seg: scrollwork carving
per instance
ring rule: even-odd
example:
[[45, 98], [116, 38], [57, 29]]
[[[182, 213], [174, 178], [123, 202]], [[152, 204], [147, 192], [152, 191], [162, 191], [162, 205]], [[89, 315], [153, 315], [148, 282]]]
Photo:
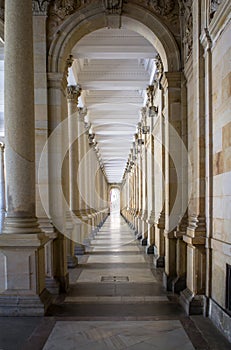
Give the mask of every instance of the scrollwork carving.
[[91, 0], [50, 0], [50, 5], [48, 11], [49, 16], [48, 27], [48, 37], [50, 41], [57, 27], [67, 18], [78, 10], [84, 5], [88, 3]]
[[52, 10], [52, 14], [56, 16], [62, 20], [66, 17], [72, 14], [81, 6], [83, 1], [81, 0], [54, 0], [56, 1], [52, 1], [51, 8], [52, 6], [51, 12]]
[[175, 1], [173, 0], [148, 0], [147, 3], [147, 5], [151, 7], [155, 13], [159, 14], [157, 15], [165, 16], [169, 15], [173, 10], [175, 6]]
[[34, 15], [45, 15], [47, 14], [48, 6], [50, 2], [50, 0], [33, 0], [32, 3], [32, 10]]
[[181, 11], [183, 15], [183, 35], [184, 55], [184, 60], [187, 61], [190, 56], [192, 51], [193, 41], [193, 24], [192, 5], [192, 0], [183, 0], [181, 3]]
[[161, 16], [167, 16], [174, 10], [176, 3], [176, 1], [172, 0], [150, 0], [142, 1], [144, 0], [139, 0], [139, 3], [141, 3], [152, 9], [154, 13], [155, 13]]

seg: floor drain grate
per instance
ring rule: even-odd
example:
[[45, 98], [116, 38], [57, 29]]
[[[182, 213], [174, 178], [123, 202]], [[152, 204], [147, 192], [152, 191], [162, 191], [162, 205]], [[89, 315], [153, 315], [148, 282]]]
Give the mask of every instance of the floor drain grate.
[[127, 276], [102, 276], [101, 278], [101, 282], [129, 282], [129, 277]]

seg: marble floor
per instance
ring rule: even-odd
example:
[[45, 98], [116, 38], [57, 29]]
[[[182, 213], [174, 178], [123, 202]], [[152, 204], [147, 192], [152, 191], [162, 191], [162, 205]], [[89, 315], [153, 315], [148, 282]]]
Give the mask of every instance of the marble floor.
[[202, 350], [230, 350], [230, 344], [212, 324], [210, 320], [201, 316], [187, 317], [177, 301], [177, 296], [166, 292], [162, 286], [162, 269], [155, 269], [153, 265], [153, 256], [145, 254], [145, 249], [136, 238], [134, 233], [120, 215], [110, 215], [103, 226], [88, 246], [85, 254], [78, 257], [79, 263], [77, 267], [69, 270], [70, 289], [68, 293], [57, 298], [48, 310], [47, 316], [38, 318], [28, 317], [8, 318], [0, 317], [0, 350], [70, 350], [74, 349], [81, 350], [147, 350], [152, 349], [157, 350], [174, 349], [191, 350], [195, 349]]

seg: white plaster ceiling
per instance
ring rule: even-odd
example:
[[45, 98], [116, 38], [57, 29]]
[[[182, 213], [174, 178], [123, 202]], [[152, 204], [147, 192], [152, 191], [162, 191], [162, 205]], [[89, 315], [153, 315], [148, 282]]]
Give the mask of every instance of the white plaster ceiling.
[[134, 32], [123, 29], [108, 29], [104, 28], [96, 31], [82, 38], [73, 49], [72, 53], [74, 60], [72, 67], [72, 73], [76, 82], [82, 86], [81, 103], [88, 109], [88, 120], [91, 125], [91, 129], [95, 136], [108, 181], [110, 183], [121, 183], [124, 171], [130, 151], [137, 124], [140, 119], [140, 111], [146, 100], [146, 87], [153, 82], [155, 67], [154, 59], [156, 55], [154, 47], [142, 36]]

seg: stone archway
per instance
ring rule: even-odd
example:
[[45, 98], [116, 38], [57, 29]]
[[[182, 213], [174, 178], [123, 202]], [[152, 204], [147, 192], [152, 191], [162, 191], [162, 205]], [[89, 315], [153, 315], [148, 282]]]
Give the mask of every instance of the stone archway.
[[[48, 73], [56, 72], [63, 73], [66, 67], [66, 61], [74, 45], [84, 36], [94, 31], [108, 26], [110, 15], [103, 5], [103, 1], [98, 3], [92, 1], [89, 5], [82, 9], [78, 10], [66, 19], [59, 20], [60, 24], [48, 23], [48, 38], [49, 36], [49, 31], [53, 31], [48, 56]], [[166, 20], [161, 22], [161, 18], [151, 11], [138, 4], [131, 3], [123, 4], [123, 11], [122, 15], [117, 13], [114, 15], [119, 17], [120, 26], [138, 33], [145, 37], [156, 49], [160, 55], [164, 66], [164, 71], [174, 72], [180, 70], [180, 55], [178, 46], [173, 35], [167, 27]]]

